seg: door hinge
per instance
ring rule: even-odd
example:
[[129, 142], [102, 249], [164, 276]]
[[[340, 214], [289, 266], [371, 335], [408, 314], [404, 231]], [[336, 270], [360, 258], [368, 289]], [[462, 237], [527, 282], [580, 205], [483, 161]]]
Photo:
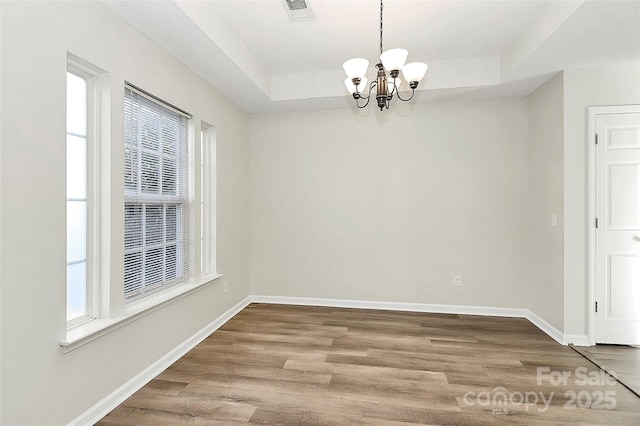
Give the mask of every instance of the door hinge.
[[596, 132], [595, 137], [595, 144], [597, 145], [599, 140], [598, 138], [598, 134]]
[[598, 303], [596, 300], [595, 305], [595, 311], [597, 314], [598, 310]]
[[595, 218], [595, 228], [598, 228], [598, 218]]

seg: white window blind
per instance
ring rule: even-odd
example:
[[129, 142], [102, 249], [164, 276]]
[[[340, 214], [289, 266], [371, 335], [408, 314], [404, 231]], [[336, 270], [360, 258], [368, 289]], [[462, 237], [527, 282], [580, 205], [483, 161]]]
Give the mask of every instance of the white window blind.
[[124, 294], [126, 303], [172, 285], [182, 282], [189, 276], [188, 175], [188, 134], [189, 116], [127, 85], [125, 89], [125, 225]]

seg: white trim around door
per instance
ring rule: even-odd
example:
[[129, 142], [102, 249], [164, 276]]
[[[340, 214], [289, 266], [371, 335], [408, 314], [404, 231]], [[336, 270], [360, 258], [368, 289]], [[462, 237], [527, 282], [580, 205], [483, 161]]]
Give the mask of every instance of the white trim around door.
[[587, 278], [588, 286], [587, 309], [588, 314], [587, 335], [588, 345], [591, 346], [596, 344], [596, 238], [596, 173], [596, 119], [598, 115], [613, 114], [617, 114], [640, 113], [640, 105], [621, 105], [619, 106], [604, 106], [588, 107], [587, 112], [588, 116], [587, 153], [588, 166], [587, 175], [587, 225], [588, 229], [587, 238]]

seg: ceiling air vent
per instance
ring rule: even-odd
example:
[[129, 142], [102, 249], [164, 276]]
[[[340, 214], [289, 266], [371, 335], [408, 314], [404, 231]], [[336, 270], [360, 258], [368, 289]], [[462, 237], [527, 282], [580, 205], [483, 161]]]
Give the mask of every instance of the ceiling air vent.
[[287, 0], [286, 2], [290, 10], [295, 10], [306, 9], [307, 5], [305, 1], [303, 0]]
[[309, 21], [314, 20], [314, 16], [309, 4], [309, 0], [282, 0], [290, 20], [292, 22]]

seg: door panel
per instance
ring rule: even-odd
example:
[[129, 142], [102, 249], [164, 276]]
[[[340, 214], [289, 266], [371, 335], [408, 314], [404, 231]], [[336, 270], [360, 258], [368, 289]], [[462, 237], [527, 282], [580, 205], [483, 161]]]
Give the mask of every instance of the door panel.
[[619, 163], [610, 162], [608, 165], [608, 174], [607, 191], [609, 195], [608, 206], [608, 229], [624, 230], [627, 229], [631, 230], [639, 228], [639, 220], [638, 195], [639, 167], [640, 163]]
[[595, 151], [596, 215], [600, 224], [596, 230], [596, 299], [598, 306], [596, 317], [596, 342], [601, 343], [630, 344], [640, 344], [640, 113], [616, 113], [596, 116], [596, 131], [599, 141]]
[[629, 297], [629, 295], [640, 296], [640, 294], [636, 294], [638, 288], [633, 283], [637, 283], [638, 277], [637, 271], [640, 265], [640, 256], [633, 253], [609, 254], [609, 279], [608, 288], [609, 292], [608, 297], [608, 313], [610, 318], [640, 320], [638, 305], [639, 297]]
[[620, 127], [622, 128], [609, 129], [607, 141], [609, 145], [608, 149], [627, 149], [640, 147], [640, 129], [632, 127]]

